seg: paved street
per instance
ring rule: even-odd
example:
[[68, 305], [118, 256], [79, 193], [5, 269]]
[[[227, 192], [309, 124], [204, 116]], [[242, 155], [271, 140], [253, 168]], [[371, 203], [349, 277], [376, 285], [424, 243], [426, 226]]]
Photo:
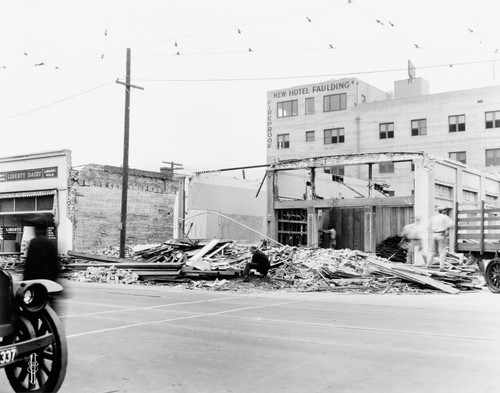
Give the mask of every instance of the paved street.
[[[350, 294], [269, 292], [248, 294], [167, 288], [71, 283], [66, 284], [68, 299], [63, 302], [62, 318], [66, 329], [70, 357], [66, 379], [61, 392], [75, 393], [154, 392], [234, 392], [385, 392], [491, 392], [500, 390], [500, 382], [497, 376], [500, 359], [500, 297], [487, 291], [455, 295], [356, 295]], [[0, 391], [11, 391], [3, 375], [0, 380]]]

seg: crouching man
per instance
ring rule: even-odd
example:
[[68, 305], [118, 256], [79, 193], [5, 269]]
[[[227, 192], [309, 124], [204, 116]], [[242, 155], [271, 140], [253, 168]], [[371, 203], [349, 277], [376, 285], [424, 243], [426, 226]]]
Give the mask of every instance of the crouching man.
[[256, 246], [251, 246], [249, 251], [253, 254], [251, 261], [245, 265], [244, 274], [244, 280], [242, 281], [248, 282], [250, 279], [250, 269], [254, 269], [258, 272], [263, 276], [266, 276], [270, 267], [270, 263], [268, 258], [262, 251], [258, 250]]

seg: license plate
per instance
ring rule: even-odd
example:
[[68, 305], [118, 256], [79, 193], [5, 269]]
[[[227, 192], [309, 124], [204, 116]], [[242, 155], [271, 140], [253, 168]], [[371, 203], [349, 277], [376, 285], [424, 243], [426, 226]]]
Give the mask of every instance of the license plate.
[[1, 350], [0, 351], [0, 365], [5, 365], [13, 362], [16, 361], [17, 355], [17, 347], [8, 347]]

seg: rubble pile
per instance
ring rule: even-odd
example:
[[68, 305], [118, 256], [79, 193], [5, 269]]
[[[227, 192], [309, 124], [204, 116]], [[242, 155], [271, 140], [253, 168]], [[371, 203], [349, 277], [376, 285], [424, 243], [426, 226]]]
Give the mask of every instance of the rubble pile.
[[108, 268], [102, 267], [88, 267], [82, 274], [78, 274], [73, 277], [74, 280], [82, 282], [112, 283], [121, 284], [129, 284], [137, 282], [139, 280], [139, 276], [130, 269], [121, 269], [114, 266]]
[[[102, 252], [97, 251], [93, 254], [69, 252], [70, 257], [65, 266], [66, 274], [70, 279], [82, 281], [129, 283], [137, 283], [151, 285], [179, 285], [189, 289], [204, 288], [214, 290], [236, 290], [240, 291], [259, 290], [313, 291], [339, 291], [365, 293], [424, 293], [438, 290], [448, 293], [457, 293], [464, 290], [481, 289], [484, 283], [477, 267], [469, 264], [463, 258], [453, 254], [448, 254], [445, 271], [441, 272], [437, 268], [429, 268], [401, 263], [374, 254], [346, 249], [339, 250], [288, 246], [276, 247], [260, 247], [269, 257], [271, 268], [267, 277], [262, 277], [256, 272], [248, 284], [240, 279], [244, 266], [251, 258], [249, 246], [219, 239], [212, 239], [207, 241], [189, 242], [170, 241], [160, 245], [140, 246], [131, 248], [131, 258], [118, 258], [118, 250], [107, 249]], [[396, 241], [392, 239], [385, 243], [385, 250], [391, 248], [386, 244], [392, 244]]]

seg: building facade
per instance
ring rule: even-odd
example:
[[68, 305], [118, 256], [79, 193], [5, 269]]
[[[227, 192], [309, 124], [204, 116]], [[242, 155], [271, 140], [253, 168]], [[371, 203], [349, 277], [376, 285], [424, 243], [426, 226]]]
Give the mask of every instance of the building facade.
[[[71, 151], [65, 150], [52, 151], [0, 158], [0, 253], [16, 254], [22, 252], [21, 248], [28, 233], [32, 236], [43, 235], [55, 242], [59, 254], [66, 254], [68, 250], [89, 251], [120, 245], [122, 185], [122, 171], [120, 167], [92, 164], [74, 168], [71, 163]], [[159, 243], [172, 239], [178, 187], [178, 181], [173, 179], [171, 170], [163, 168], [160, 172], [129, 169], [127, 215], [127, 228], [126, 245]]]
[[394, 82], [394, 93], [385, 93], [355, 78], [350, 78], [269, 91], [267, 97], [267, 163], [271, 166], [267, 171], [268, 203], [267, 234], [283, 244], [316, 246], [321, 244], [319, 229], [334, 225], [340, 237], [337, 241], [338, 247], [374, 251], [376, 243], [386, 237], [395, 235], [418, 214], [427, 223], [438, 205], [444, 205], [453, 219], [457, 204], [477, 205], [483, 200], [490, 205], [499, 206], [500, 195], [500, 86], [435, 94], [429, 94], [429, 84], [422, 78]]
[[[270, 91], [267, 95], [267, 162], [271, 163], [289, 159], [296, 159], [326, 155], [367, 153], [374, 152], [422, 151], [428, 154], [457, 161], [490, 174], [497, 175], [500, 167], [500, 86], [482, 88], [434, 94], [428, 94], [429, 84], [422, 78], [394, 82], [394, 93], [385, 93], [356, 78], [349, 78]], [[408, 162], [386, 162], [374, 165], [372, 176], [382, 184], [386, 184], [390, 195], [405, 195], [414, 187], [409, 181], [413, 166]], [[356, 166], [325, 168], [335, 175], [368, 179], [367, 170]]]

